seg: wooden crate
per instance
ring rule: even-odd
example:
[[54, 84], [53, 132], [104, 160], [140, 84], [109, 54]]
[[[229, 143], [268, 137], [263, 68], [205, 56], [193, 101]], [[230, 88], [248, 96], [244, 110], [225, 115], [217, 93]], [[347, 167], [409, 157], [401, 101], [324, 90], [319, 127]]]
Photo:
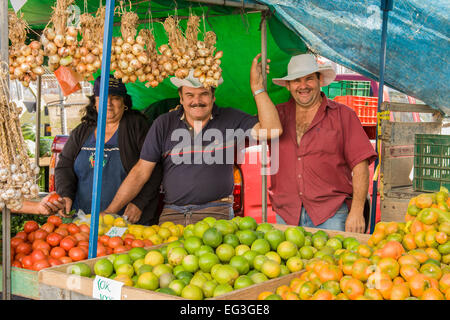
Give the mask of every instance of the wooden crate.
[[[15, 267], [11, 267], [11, 294], [27, 298], [34, 299], [40, 299], [39, 292], [39, 285], [38, 272], [36, 271], [29, 270]], [[0, 290], [1, 292], [3, 287], [2, 284], [3, 279], [2, 274], [3, 270], [0, 264]]]
[[[84, 299], [92, 299], [93, 278], [82, 277], [67, 273], [68, 268], [76, 262], [40, 270], [39, 274], [40, 294], [41, 299], [67, 299], [71, 300]], [[299, 276], [304, 271], [300, 271], [285, 276], [273, 279], [241, 289], [233, 291], [218, 297], [210, 298], [213, 300], [254, 300], [260, 292], [265, 290], [274, 291], [278, 286], [288, 283], [294, 278]], [[180, 300], [186, 300], [180, 297], [128, 286], [122, 286], [122, 300], [169, 300], [173, 299]], [[323, 230], [328, 233], [330, 237], [341, 233], [345, 237], [353, 237], [362, 243], [366, 243], [370, 235], [366, 234], [353, 233], [330, 230], [311, 228], [305, 228], [305, 230], [313, 233], [319, 230]], [[96, 261], [105, 257], [94, 258], [82, 261], [90, 266], [92, 271]], [[281, 225], [275, 224], [274, 227], [283, 231], [290, 227], [289, 225]], [[145, 248], [148, 249], [156, 249], [166, 244]]]

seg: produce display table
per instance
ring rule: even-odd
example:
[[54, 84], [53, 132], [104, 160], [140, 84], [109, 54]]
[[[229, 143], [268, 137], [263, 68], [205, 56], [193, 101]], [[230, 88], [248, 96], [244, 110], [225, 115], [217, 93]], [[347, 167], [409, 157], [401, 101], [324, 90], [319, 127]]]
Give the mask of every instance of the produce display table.
[[[78, 276], [67, 273], [68, 268], [75, 263], [71, 263], [63, 265], [57, 266], [41, 270], [38, 275], [39, 283], [39, 298], [52, 300], [56, 299], [75, 300], [80, 300], [93, 299], [92, 296], [94, 279], [92, 278]], [[278, 286], [289, 283], [292, 279], [301, 275], [304, 270], [293, 273], [244, 288], [230, 292], [220, 296], [210, 299], [215, 300], [255, 300], [258, 294], [263, 290], [275, 290]], [[182, 300], [186, 299], [176, 296], [156, 292], [128, 286], [122, 286], [122, 300], [167, 300], [171, 299]], [[305, 230], [313, 233], [319, 230], [324, 230], [331, 237], [340, 234], [346, 237], [353, 237], [363, 244], [366, 244], [370, 236], [369, 234], [364, 234], [344, 232], [312, 228], [304, 228]], [[106, 257], [100, 257], [82, 261], [92, 268], [96, 261]], [[274, 227], [282, 231], [292, 226], [275, 224]], [[145, 249], [155, 249], [167, 244], [148, 247]]]
[[[39, 287], [38, 272], [21, 268], [11, 267], [11, 294], [32, 299], [40, 299], [39, 291]], [[2, 269], [0, 265], [0, 293], [2, 286]]]

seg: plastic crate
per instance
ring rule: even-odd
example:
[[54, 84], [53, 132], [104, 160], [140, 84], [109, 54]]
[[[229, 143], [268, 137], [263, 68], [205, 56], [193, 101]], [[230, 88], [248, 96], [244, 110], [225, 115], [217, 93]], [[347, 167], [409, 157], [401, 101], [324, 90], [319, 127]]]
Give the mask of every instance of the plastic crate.
[[333, 100], [340, 103], [347, 105], [355, 111], [363, 126], [372, 126], [376, 125], [377, 121], [377, 117], [378, 97], [370, 97], [348, 96], [336, 96]]
[[348, 95], [355, 96], [370, 96], [371, 85], [370, 81], [360, 81], [344, 80], [333, 82], [327, 86], [322, 87], [322, 90], [329, 99], [332, 99], [337, 96], [344, 96]]
[[450, 135], [428, 134], [415, 134], [415, 141], [414, 164], [414, 172], [413, 187], [415, 191], [428, 191], [430, 192], [439, 191], [440, 187], [443, 186], [450, 189]]

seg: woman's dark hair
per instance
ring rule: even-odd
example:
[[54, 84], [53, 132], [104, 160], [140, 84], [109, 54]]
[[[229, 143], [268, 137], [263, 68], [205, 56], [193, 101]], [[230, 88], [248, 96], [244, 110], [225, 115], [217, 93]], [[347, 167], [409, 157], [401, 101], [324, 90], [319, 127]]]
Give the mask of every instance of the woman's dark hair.
[[[89, 98], [89, 102], [87, 106], [85, 107], [83, 111], [83, 115], [81, 119], [81, 122], [85, 122], [89, 125], [96, 125], [97, 123], [97, 119], [98, 115], [95, 104], [95, 97], [94, 95], [87, 97]], [[132, 109], [132, 99], [130, 95], [126, 94], [127, 95], [123, 96], [124, 99], [124, 103], [125, 107], [124, 114], [133, 112], [135, 111], [130, 109]]]

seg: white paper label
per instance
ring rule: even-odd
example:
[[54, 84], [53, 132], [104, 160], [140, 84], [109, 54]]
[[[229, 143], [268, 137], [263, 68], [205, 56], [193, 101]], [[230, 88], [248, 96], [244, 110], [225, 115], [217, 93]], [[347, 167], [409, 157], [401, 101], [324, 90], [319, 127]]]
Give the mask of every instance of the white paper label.
[[125, 227], [114, 227], [114, 226], [110, 228], [106, 234], [107, 235], [110, 237], [112, 237], [117, 236], [122, 237], [125, 232], [126, 232], [127, 228]]
[[93, 286], [93, 290], [92, 297], [101, 300], [121, 300], [121, 290], [124, 283], [122, 282], [103, 277], [97, 275], [94, 280]]
[[17, 13], [27, 1], [28, 0], [11, 0], [11, 5], [16, 13]]

